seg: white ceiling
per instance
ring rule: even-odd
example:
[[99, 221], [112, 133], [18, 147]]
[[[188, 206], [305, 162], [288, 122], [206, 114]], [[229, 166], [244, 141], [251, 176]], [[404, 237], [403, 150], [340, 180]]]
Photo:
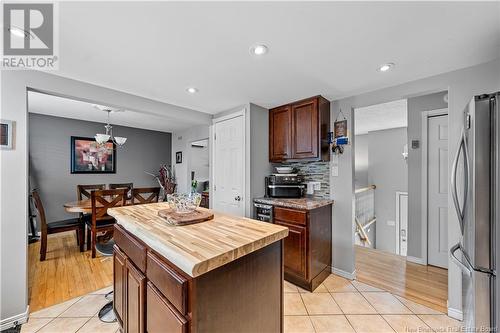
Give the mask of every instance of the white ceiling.
[[355, 135], [359, 135], [374, 131], [394, 128], [407, 127], [407, 100], [405, 99], [355, 109]]
[[[128, 92], [161, 101], [213, 114], [248, 102], [270, 107], [318, 94], [333, 99], [390, 86], [489, 61], [500, 57], [500, 2], [310, 2], [90, 2], [60, 2], [60, 75]], [[249, 55], [249, 47], [258, 42], [269, 45], [269, 54], [257, 59]], [[385, 62], [396, 62], [395, 69], [386, 73], [377, 72], [376, 67]], [[185, 92], [187, 86], [197, 86], [199, 93], [192, 95]]]
[[[40, 93], [30, 91], [28, 94], [28, 112], [67, 118], [98, 122], [105, 124], [107, 119], [107, 113], [97, 109], [91, 103]], [[167, 132], [172, 132], [192, 126], [192, 122], [184, 121], [167, 116], [169, 115], [160, 116], [129, 110], [124, 110], [124, 112], [111, 113], [110, 120], [112, 124], [117, 125], [153, 130]]]

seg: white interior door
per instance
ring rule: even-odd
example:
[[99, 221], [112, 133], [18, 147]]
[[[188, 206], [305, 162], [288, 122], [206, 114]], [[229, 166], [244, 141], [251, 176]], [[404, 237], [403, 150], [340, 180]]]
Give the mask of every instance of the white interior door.
[[243, 201], [245, 176], [244, 167], [244, 116], [240, 115], [233, 118], [214, 123], [214, 150], [213, 163], [214, 167], [213, 171], [214, 177], [214, 201], [212, 205], [214, 210], [234, 215], [244, 216], [245, 212], [244, 199]]
[[428, 264], [445, 268], [448, 266], [448, 241], [447, 237], [448, 231], [448, 169], [448, 115], [441, 115], [439, 116], [428, 117], [427, 153], [427, 209], [428, 231]]
[[398, 244], [399, 244], [398, 254], [402, 256], [407, 256], [408, 231], [408, 192], [397, 192], [397, 208], [396, 206], [397, 212], [397, 217], [399, 228], [399, 235], [398, 233], [399, 240]]

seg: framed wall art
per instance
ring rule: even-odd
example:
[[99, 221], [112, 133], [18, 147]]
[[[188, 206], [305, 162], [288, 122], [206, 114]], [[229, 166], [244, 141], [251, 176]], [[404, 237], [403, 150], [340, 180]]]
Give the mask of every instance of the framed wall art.
[[13, 149], [13, 141], [14, 137], [13, 132], [13, 128], [14, 122], [9, 120], [5, 120], [1, 119], [0, 122], [0, 149], [3, 149], [8, 150]]
[[97, 174], [106, 173], [116, 173], [116, 147], [114, 143], [110, 141], [103, 145], [99, 145], [94, 138], [78, 137], [71, 136], [71, 174], [89, 174], [93, 173]]

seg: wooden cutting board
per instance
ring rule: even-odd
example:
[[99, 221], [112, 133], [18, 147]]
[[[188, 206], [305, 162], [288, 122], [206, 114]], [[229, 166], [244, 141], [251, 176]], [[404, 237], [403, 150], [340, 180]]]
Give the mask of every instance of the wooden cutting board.
[[157, 211], [159, 216], [165, 219], [167, 223], [176, 226], [180, 226], [198, 223], [204, 222], [210, 220], [214, 219], [214, 213], [210, 210], [196, 210], [192, 212], [186, 213], [178, 213], [171, 209], [165, 209]]

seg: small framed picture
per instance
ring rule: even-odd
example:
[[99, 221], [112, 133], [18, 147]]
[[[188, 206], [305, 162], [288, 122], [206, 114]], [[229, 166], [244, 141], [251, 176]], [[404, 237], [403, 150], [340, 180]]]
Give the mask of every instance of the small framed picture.
[[1, 119], [3, 120], [0, 120], [0, 149], [4, 149], [8, 150], [13, 149], [13, 126], [14, 122], [13, 121], [5, 120]]
[[178, 151], [180, 152], [176, 152], [176, 164], [178, 164], [182, 163], [182, 151]]
[[335, 121], [334, 124], [334, 136], [335, 138], [348, 136], [347, 135], [347, 120], [343, 120], [339, 121]]

